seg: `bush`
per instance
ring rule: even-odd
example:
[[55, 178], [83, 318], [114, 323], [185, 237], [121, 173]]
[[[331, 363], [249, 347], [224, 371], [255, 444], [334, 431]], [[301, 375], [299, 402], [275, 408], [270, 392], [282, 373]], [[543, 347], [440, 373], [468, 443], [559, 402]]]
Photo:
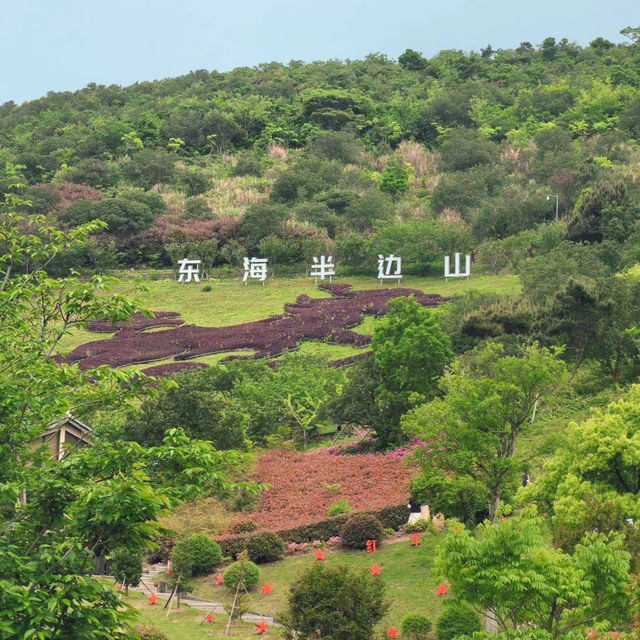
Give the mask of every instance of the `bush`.
[[402, 635], [405, 636], [411, 640], [426, 640], [431, 632], [432, 624], [429, 618], [419, 613], [409, 613], [404, 616], [401, 621], [401, 625]]
[[250, 560], [258, 564], [263, 563], [272, 562], [279, 559], [284, 553], [286, 548], [284, 541], [276, 534], [271, 532], [265, 531], [253, 535], [248, 538], [246, 547]]
[[110, 554], [111, 564], [111, 572], [113, 576], [118, 582], [128, 586], [136, 587], [140, 582], [143, 571], [142, 565], [143, 561], [143, 554], [139, 551], [132, 551], [125, 548], [118, 548]]
[[203, 534], [196, 534], [180, 541], [174, 546], [171, 557], [174, 571], [178, 573], [182, 573], [183, 577], [187, 577], [200, 574], [208, 573], [222, 561], [222, 551], [220, 545]]
[[406, 523], [400, 526], [399, 530], [406, 533], [417, 533], [432, 529], [433, 525], [429, 522], [422, 519], [416, 521], [411, 523]]
[[135, 640], [171, 640], [165, 634], [156, 628], [152, 626], [140, 626], [136, 625], [135, 630], [136, 634]]
[[258, 529], [258, 525], [253, 521], [249, 520], [250, 521], [239, 522], [235, 524], [230, 528], [230, 533], [235, 534], [250, 533]]
[[439, 640], [450, 640], [459, 635], [470, 636], [477, 631], [481, 631], [481, 627], [480, 620], [477, 614], [468, 604], [460, 602], [450, 601], [445, 604], [436, 624], [436, 635]]
[[299, 631], [302, 637], [309, 638], [319, 635], [323, 638], [370, 640], [373, 636], [373, 627], [385, 614], [388, 606], [384, 601], [384, 583], [378, 577], [374, 578], [366, 572], [355, 572], [344, 566], [333, 567], [315, 563], [301, 575], [290, 588], [289, 611], [287, 625]]
[[340, 535], [344, 546], [358, 549], [362, 549], [366, 548], [366, 540], [375, 540], [380, 543], [384, 536], [383, 527], [379, 520], [371, 515], [362, 513], [350, 516], [346, 521], [341, 530]]
[[353, 509], [348, 503], [346, 499], [341, 499], [332, 503], [327, 512], [329, 516], [347, 515], [352, 513]]
[[241, 582], [240, 588], [244, 588], [250, 590], [256, 587], [260, 579], [260, 573], [259, 569], [253, 562], [246, 560], [240, 560], [230, 565], [224, 572], [223, 577], [224, 585], [229, 589], [237, 587], [239, 579]]

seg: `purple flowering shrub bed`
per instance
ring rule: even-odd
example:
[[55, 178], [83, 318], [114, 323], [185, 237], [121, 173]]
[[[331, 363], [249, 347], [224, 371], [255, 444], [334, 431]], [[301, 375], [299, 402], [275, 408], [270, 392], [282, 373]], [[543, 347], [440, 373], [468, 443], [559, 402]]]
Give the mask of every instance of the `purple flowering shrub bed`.
[[[296, 302], [284, 304], [284, 314], [275, 315], [259, 321], [224, 327], [203, 327], [184, 324], [177, 312], [158, 312], [151, 318], [137, 314], [124, 323], [92, 322], [88, 328], [97, 332], [116, 332], [113, 337], [84, 344], [71, 351], [62, 361], [70, 364], [77, 363], [81, 370], [85, 370], [101, 365], [116, 367], [157, 361], [173, 357], [177, 362], [212, 354], [243, 349], [256, 350], [254, 358], [273, 357], [295, 349], [303, 340], [319, 340], [337, 344], [366, 346], [372, 337], [349, 330], [361, 323], [364, 315], [383, 316], [389, 309], [387, 302], [392, 299], [412, 295], [424, 307], [435, 307], [449, 299], [435, 294], [425, 294], [420, 290], [404, 288], [353, 291], [348, 283], [320, 285], [332, 294], [333, 298], [313, 299], [306, 295], [299, 295]], [[162, 365], [150, 375], [162, 376], [177, 372], [173, 365]]]

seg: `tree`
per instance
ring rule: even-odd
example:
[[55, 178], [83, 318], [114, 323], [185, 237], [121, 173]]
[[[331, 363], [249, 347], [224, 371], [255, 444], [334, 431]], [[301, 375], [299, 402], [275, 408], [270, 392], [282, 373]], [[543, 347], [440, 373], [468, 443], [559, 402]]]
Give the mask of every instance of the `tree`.
[[601, 623], [612, 625], [628, 622], [630, 611], [629, 583], [629, 554], [621, 549], [621, 536], [596, 534], [587, 535], [572, 555], [550, 548], [545, 542], [541, 520], [525, 515], [480, 525], [474, 534], [461, 527], [448, 535], [441, 548], [436, 565], [440, 573], [450, 581], [452, 596], [468, 603], [479, 613], [489, 612], [496, 621], [500, 633], [529, 622], [544, 630], [553, 638], [558, 638], [575, 629], [581, 630]]
[[[417, 436], [429, 443], [421, 452], [421, 484], [425, 499], [437, 510], [445, 510], [472, 522], [485, 513], [493, 520], [503, 495], [512, 491], [519, 464], [515, 457], [517, 440], [530, 429], [532, 411], [537, 402], [552, 395], [566, 378], [566, 366], [552, 352], [535, 344], [518, 348], [516, 355], [506, 355], [503, 345], [491, 343], [462, 356], [441, 379], [440, 388], [445, 395], [413, 410], [402, 422], [403, 429], [408, 435]], [[478, 507], [482, 501], [485, 508], [481, 511]]]
[[391, 195], [395, 198], [403, 195], [408, 191], [412, 172], [410, 165], [406, 164], [399, 158], [394, 158], [383, 171], [380, 183], [380, 190]]
[[12, 212], [17, 200], [9, 196], [0, 214], [0, 385], [2, 400], [0, 412], [0, 636], [9, 639], [39, 638], [45, 640], [89, 640], [100, 636], [117, 639], [130, 637], [132, 613], [124, 609], [111, 588], [92, 578], [92, 558], [125, 548], [133, 554], [150, 547], [159, 530], [158, 518], [182, 500], [192, 498], [205, 490], [221, 496], [229, 487], [222, 473], [223, 464], [238, 462], [234, 454], [216, 452], [210, 444], [190, 441], [177, 430], [169, 430], [162, 444], [147, 450], [132, 442], [94, 440], [94, 445], [71, 452], [60, 461], [51, 459], [48, 449], [32, 447], [52, 421], [68, 412], [106, 404], [111, 406], [147, 387], [143, 376], [102, 368], [81, 372], [77, 367], [59, 364], [53, 358], [63, 335], [93, 319], [123, 320], [138, 309], [137, 303], [108, 289], [110, 280], [97, 276], [85, 283], [73, 278], [53, 280], [43, 270], [56, 253], [74, 246], [101, 225], [92, 223], [64, 233], [50, 227], [38, 216], [21, 217]]
[[425, 401], [436, 388], [437, 380], [452, 356], [449, 338], [442, 330], [431, 310], [424, 308], [411, 297], [394, 299], [387, 303], [391, 310], [376, 326], [372, 337], [375, 371], [378, 382], [374, 395], [378, 415], [374, 426], [382, 447], [396, 441], [400, 435], [399, 425], [400, 417], [413, 406]]
[[521, 501], [535, 500], [551, 514], [555, 523], [574, 528], [580, 527], [588, 516], [585, 512], [585, 501], [595, 498], [613, 503], [621, 508], [624, 518], [640, 519], [640, 449], [637, 444], [640, 439], [640, 385], [633, 385], [628, 392], [604, 409], [596, 409], [588, 419], [580, 423], [570, 423], [563, 444], [545, 465], [538, 481], [522, 492]]
[[384, 600], [384, 584], [379, 577], [371, 577], [366, 571], [356, 572], [344, 566], [326, 567], [321, 564], [315, 564], [301, 574], [290, 588], [288, 616], [286, 622], [288, 627], [297, 631], [300, 638], [310, 640], [319, 636], [327, 640], [371, 640], [373, 636], [373, 627], [386, 613], [388, 605]]

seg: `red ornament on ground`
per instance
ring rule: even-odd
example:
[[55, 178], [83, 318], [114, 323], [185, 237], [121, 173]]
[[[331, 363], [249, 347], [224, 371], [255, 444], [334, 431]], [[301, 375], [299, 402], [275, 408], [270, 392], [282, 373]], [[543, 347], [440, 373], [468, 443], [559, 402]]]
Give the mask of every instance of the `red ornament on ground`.
[[372, 576], [379, 575], [381, 575], [381, 567], [377, 565], [378, 564], [374, 562], [374, 564], [370, 567], [369, 567]]
[[149, 595], [148, 597], [148, 601], [149, 605], [154, 605], [157, 603], [158, 599], [158, 598], [155, 593], [151, 593], [150, 597]]
[[218, 573], [215, 578], [215, 582], [216, 586], [219, 586], [223, 585], [223, 575], [220, 573]]
[[448, 590], [450, 588], [443, 583], [445, 582], [443, 582], [438, 586], [436, 588], [436, 595], [439, 596], [445, 596]]
[[414, 534], [409, 534], [409, 537], [411, 541], [411, 546], [416, 546], [420, 545], [420, 534], [416, 533], [412, 533]]
[[313, 555], [317, 561], [324, 561], [325, 559], [325, 553], [320, 549], [318, 549]]
[[205, 622], [209, 623], [213, 622], [213, 619], [211, 614], [209, 612], [205, 618]]
[[386, 635], [390, 638], [396, 638], [399, 630], [395, 629], [392, 625], [390, 625], [386, 632]]
[[257, 624], [256, 626], [257, 630], [257, 634], [261, 634], [266, 632], [267, 628], [267, 626], [265, 622], [261, 619]]
[[268, 582], [265, 581], [264, 585], [261, 587], [263, 595], [264, 594], [270, 594], [272, 591], [272, 585], [269, 585]]

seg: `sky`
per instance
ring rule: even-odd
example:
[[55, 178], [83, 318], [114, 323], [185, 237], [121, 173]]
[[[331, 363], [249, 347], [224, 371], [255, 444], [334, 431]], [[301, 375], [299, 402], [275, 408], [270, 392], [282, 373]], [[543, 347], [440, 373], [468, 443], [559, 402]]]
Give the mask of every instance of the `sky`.
[[511, 48], [526, 40], [536, 45], [549, 36], [585, 45], [599, 35], [615, 42], [625, 41], [618, 31], [626, 26], [640, 26], [640, 0], [241, 0], [0, 0], [2, 33], [0, 37], [0, 104], [10, 100], [19, 103], [41, 97], [49, 91], [75, 91], [90, 83], [128, 85], [132, 83], [177, 76], [198, 69], [226, 71], [238, 66], [251, 66], [274, 61], [287, 63], [291, 60], [361, 59], [369, 53], [383, 53], [395, 59], [408, 47], [430, 57], [443, 49], [478, 50], [490, 43], [493, 48]]

